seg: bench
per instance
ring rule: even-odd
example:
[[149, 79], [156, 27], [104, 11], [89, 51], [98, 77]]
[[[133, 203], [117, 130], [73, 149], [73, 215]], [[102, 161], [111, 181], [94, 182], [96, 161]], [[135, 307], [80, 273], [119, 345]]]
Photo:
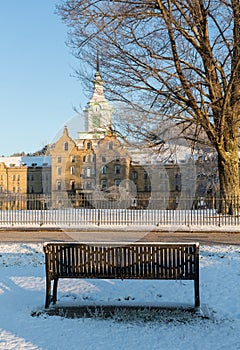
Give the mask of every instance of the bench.
[[141, 279], [182, 280], [194, 280], [194, 285], [195, 307], [200, 307], [199, 282], [199, 243], [167, 243], [147, 242], [141, 243], [137, 242], [131, 243], [117, 243], [113, 242], [109, 243], [105, 242], [97, 243], [50, 242], [44, 244], [46, 279], [46, 293], [45, 308], [48, 308], [51, 302], [56, 303], [57, 299], [57, 293], [58, 279], [63, 278], [123, 279]]

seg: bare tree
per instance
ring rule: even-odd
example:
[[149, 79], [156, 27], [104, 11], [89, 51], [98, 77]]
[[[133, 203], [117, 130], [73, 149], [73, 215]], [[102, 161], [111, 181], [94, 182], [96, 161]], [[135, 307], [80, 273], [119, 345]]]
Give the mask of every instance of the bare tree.
[[[209, 143], [217, 152], [221, 196], [226, 202], [234, 195], [239, 196], [238, 143], [239, 130], [240, 82], [240, 0], [234, 0], [108, 0], [68, 0], [58, 6], [58, 12], [69, 27], [69, 42], [75, 55], [93, 68], [95, 64], [96, 49], [101, 53], [101, 69], [106, 85], [106, 89], [112, 99], [130, 103], [148, 113], [147, 127], [142, 125], [143, 131], [153, 132], [158, 123], [171, 119], [183, 126], [183, 132], [194, 126], [194, 132], [191, 132], [191, 138], [197, 140], [199, 135], [204, 133]], [[88, 78], [88, 72], [80, 68], [79, 73]]]

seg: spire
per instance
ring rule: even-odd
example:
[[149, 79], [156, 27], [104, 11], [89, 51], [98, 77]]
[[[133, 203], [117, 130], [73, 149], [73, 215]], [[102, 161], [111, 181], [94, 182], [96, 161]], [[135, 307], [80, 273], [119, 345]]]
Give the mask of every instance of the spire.
[[93, 81], [93, 92], [92, 96], [87, 105], [84, 111], [85, 117], [85, 130], [88, 132], [97, 131], [105, 132], [111, 124], [113, 111], [113, 107], [109, 104], [105, 96], [104, 89], [104, 82], [102, 79], [100, 72], [100, 67], [99, 52], [97, 49], [96, 56], [96, 68], [95, 77]]
[[104, 83], [101, 77], [100, 70], [100, 63], [99, 56], [99, 52], [97, 49], [96, 64], [96, 69], [95, 78], [93, 82], [94, 84], [93, 94], [91, 99], [90, 102], [102, 102], [106, 101], [105, 95], [104, 92]]
[[100, 70], [99, 55], [99, 51], [97, 48], [97, 52], [96, 65], [96, 72], [99, 72], [100, 74]]

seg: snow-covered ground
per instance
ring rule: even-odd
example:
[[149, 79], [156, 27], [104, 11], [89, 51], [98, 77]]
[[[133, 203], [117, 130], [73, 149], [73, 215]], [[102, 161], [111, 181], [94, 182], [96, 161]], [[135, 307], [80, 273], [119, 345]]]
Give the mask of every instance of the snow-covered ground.
[[[92, 318], [76, 318], [72, 319], [58, 316], [49, 316], [44, 312], [45, 282], [44, 257], [42, 250], [42, 244], [0, 244], [0, 349], [50, 349], [92, 349], [96, 350], [103, 349], [164, 349], [189, 349], [212, 349], [231, 350], [240, 349], [240, 246], [200, 246], [200, 289], [202, 305], [206, 305], [211, 313], [211, 318], [203, 318], [200, 313], [164, 310], [158, 312], [146, 310], [140, 313], [114, 313], [112, 318], [105, 319], [96, 313]], [[121, 306], [125, 305], [154, 306], [172, 303], [193, 304], [193, 282], [170, 281], [112, 280], [60, 280], [58, 292], [58, 305], [114, 305]], [[39, 314], [34, 318], [32, 314]]]

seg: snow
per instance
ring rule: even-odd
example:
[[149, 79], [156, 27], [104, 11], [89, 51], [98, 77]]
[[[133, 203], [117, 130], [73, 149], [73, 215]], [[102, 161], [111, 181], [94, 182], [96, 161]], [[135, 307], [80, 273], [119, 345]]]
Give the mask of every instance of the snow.
[[[240, 304], [239, 300], [240, 286], [240, 246], [228, 245], [200, 246], [200, 283], [201, 305], [209, 310], [210, 318], [201, 317], [201, 311], [192, 313], [181, 310], [172, 310], [164, 309], [158, 313], [147, 309], [141, 313], [113, 314], [112, 318], [106, 319], [97, 313], [91, 317], [76, 318], [70, 319], [63, 316], [49, 316], [44, 310], [45, 284], [44, 256], [41, 244], [12, 244], [0, 244], [0, 349], [44, 349], [92, 349], [96, 350], [107, 349], [180, 349], [215, 349], [240, 349]], [[132, 280], [125, 281], [117, 280], [59, 280], [57, 305], [61, 306], [88, 305], [112, 305], [159, 306], [169, 303], [174, 305], [181, 304], [193, 304], [193, 281], [154, 281]], [[39, 315], [33, 318], [32, 313]]]
[[18, 167], [24, 165], [28, 166], [29, 167], [33, 165], [31, 164], [36, 164], [36, 166], [41, 167], [42, 167], [44, 163], [47, 166], [51, 166], [51, 157], [49, 156], [12, 156], [8, 157], [0, 157], [0, 163], [5, 163], [5, 164], [7, 167], [14, 166]]

